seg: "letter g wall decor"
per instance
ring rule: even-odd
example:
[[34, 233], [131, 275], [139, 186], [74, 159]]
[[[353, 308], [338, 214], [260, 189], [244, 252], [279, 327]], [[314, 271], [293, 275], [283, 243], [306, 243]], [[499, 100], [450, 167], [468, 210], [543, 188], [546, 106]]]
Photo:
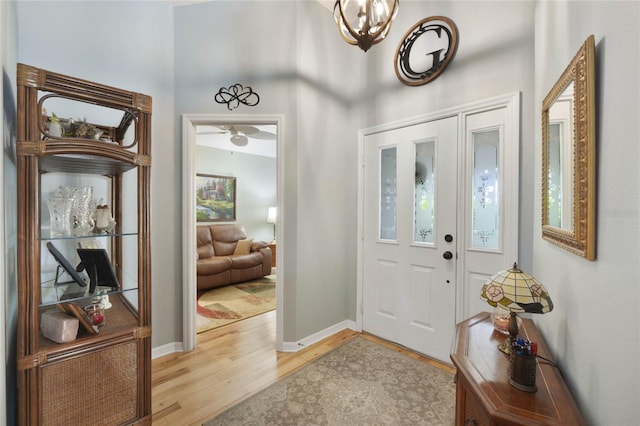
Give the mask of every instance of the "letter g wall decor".
[[417, 86], [426, 84], [433, 80], [441, 74], [455, 55], [458, 44], [458, 32], [456, 26], [449, 18], [442, 16], [433, 16], [421, 20], [406, 32], [396, 50], [395, 57], [395, 71], [398, 78], [405, 84], [411, 86]]

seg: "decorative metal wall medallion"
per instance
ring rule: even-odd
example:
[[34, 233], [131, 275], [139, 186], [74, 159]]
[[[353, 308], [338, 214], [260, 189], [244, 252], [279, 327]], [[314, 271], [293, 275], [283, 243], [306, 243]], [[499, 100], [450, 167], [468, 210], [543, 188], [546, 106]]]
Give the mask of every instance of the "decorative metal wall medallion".
[[443, 16], [434, 16], [423, 19], [406, 32], [396, 50], [395, 57], [395, 71], [398, 78], [405, 84], [411, 86], [425, 85], [440, 75], [455, 55], [458, 44], [458, 31], [453, 21]]
[[215, 96], [214, 98], [217, 103], [223, 104], [227, 104], [228, 109], [232, 110], [238, 107], [241, 103], [248, 106], [254, 106], [258, 104], [260, 100], [258, 94], [253, 91], [251, 87], [244, 87], [240, 84], [235, 84], [227, 88], [221, 88]]

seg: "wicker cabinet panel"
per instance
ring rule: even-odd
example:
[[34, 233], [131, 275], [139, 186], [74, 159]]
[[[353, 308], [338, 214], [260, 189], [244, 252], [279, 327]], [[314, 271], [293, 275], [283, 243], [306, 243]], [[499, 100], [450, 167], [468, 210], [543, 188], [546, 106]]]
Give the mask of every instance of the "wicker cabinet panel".
[[99, 424], [110, 425], [126, 424], [135, 419], [137, 412], [138, 385], [137, 374], [137, 342], [131, 342], [115, 345], [102, 350], [46, 365], [41, 370], [42, 413], [43, 425]]

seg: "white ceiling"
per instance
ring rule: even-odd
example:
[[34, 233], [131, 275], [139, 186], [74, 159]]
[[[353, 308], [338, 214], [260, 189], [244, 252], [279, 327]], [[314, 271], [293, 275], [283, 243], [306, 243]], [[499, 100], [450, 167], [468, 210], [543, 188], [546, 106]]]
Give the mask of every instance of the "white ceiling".
[[[234, 152], [240, 152], [255, 155], [276, 158], [276, 139], [275, 135], [272, 139], [265, 139], [264, 137], [252, 138], [251, 134], [245, 135], [249, 138], [246, 146], [237, 146], [230, 141], [231, 134], [223, 131], [220, 127], [225, 125], [198, 125], [196, 128], [196, 144], [212, 148], [216, 148]], [[277, 125], [258, 125], [248, 124], [258, 129], [261, 136], [268, 134], [276, 135], [277, 129]], [[235, 123], [226, 126], [235, 125], [241, 127], [247, 125]]]
[[[214, 1], [212, 0], [166, 0], [171, 4], [175, 6], [183, 6], [198, 3], [209, 1]], [[329, 10], [332, 11], [336, 0], [314, 0], [316, 1]], [[300, 1], [307, 1], [305, 0], [297, 0]]]

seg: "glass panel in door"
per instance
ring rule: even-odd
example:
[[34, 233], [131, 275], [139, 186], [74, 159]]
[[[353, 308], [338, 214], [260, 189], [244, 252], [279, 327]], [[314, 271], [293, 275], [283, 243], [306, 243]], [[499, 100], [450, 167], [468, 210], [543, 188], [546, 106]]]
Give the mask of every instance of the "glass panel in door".
[[499, 167], [499, 129], [474, 132], [472, 137], [473, 143], [473, 163], [472, 208], [472, 248], [498, 250], [500, 238], [500, 214]]
[[384, 148], [380, 150], [380, 206], [379, 237], [380, 240], [397, 240], [397, 150], [395, 146], [390, 148]]
[[433, 243], [434, 239], [434, 186], [435, 172], [434, 168], [435, 148], [435, 142], [432, 140], [425, 142], [420, 142], [415, 144], [415, 175], [414, 198], [414, 222], [413, 241], [417, 243]]

